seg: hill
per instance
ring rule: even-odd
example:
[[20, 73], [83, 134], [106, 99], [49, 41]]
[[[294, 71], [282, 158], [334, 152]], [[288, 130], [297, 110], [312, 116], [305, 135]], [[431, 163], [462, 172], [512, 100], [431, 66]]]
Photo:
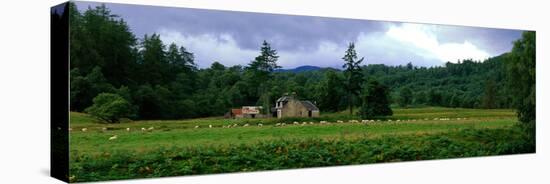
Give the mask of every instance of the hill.
[[340, 70], [328, 67], [321, 67], [308, 65], [304, 65], [291, 69], [279, 69], [274, 72], [286, 72], [297, 73], [311, 71], [329, 70], [333, 70], [338, 71]]

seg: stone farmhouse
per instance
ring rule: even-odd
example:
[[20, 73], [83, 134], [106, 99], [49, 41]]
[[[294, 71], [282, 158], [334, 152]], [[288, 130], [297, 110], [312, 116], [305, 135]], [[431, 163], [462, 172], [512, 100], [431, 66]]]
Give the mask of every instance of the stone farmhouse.
[[274, 115], [276, 112], [276, 117], [278, 118], [289, 117], [319, 117], [320, 113], [319, 109], [312, 102], [308, 101], [304, 101], [298, 100], [295, 96], [295, 94], [291, 95], [285, 95], [281, 97], [276, 101]]

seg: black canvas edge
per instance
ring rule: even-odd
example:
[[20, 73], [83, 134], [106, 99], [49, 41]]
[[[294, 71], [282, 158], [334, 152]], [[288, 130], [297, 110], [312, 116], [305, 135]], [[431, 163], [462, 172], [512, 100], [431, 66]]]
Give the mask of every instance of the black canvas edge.
[[50, 12], [50, 67], [50, 155], [50, 176], [65, 182], [69, 182], [69, 138], [68, 134], [69, 128], [69, 3], [65, 2], [51, 7]]

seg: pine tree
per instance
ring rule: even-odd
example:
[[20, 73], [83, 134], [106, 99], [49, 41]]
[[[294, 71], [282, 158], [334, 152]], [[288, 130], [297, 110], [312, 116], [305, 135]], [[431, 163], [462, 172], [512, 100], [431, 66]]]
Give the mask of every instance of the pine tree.
[[358, 95], [361, 89], [361, 85], [363, 81], [363, 76], [360, 65], [364, 58], [358, 59], [354, 44], [352, 41], [349, 45], [344, 57], [342, 59], [346, 62], [343, 66], [344, 70], [345, 81], [344, 83], [347, 94], [349, 110], [351, 116], [353, 113], [353, 106], [354, 104], [353, 97]]
[[341, 100], [341, 94], [342, 94], [340, 86], [341, 80], [338, 76], [336, 72], [330, 70], [325, 73], [325, 75], [324, 80], [321, 82], [319, 92], [319, 107], [325, 111], [336, 111], [336, 113], [339, 109], [339, 105]]
[[266, 114], [270, 114], [270, 95], [267, 89], [266, 83], [270, 83], [269, 82], [271, 78], [271, 73], [275, 70], [282, 67], [277, 65], [277, 61], [279, 57], [276, 50], [271, 48], [271, 46], [268, 42], [264, 40], [261, 47], [260, 51], [260, 55], [255, 58], [249, 65], [247, 68], [251, 76], [250, 77], [251, 86], [256, 86], [256, 95], [258, 98], [258, 102], [267, 109], [263, 110]]
[[154, 34], [150, 36], [145, 35], [141, 44], [142, 48], [140, 52], [142, 73], [148, 75], [142, 75], [143, 79], [142, 83], [156, 84], [160, 84], [166, 81], [166, 74], [168, 74], [169, 66], [166, 57], [165, 46], [162, 42], [159, 34]]
[[265, 79], [272, 72], [276, 69], [281, 68], [281, 67], [277, 65], [277, 61], [279, 57], [276, 50], [272, 49], [270, 44], [266, 41], [264, 40], [260, 49], [260, 55], [258, 56], [250, 63], [248, 68], [254, 70], [258, 76], [263, 78], [261, 79]]
[[391, 116], [393, 113], [392, 109], [390, 108], [389, 91], [388, 87], [379, 83], [378, 81], [372, 80], [368, 84], [363, 91], [363, 96], [361, 108], [358, 114], [364, 119], [368, 119], [380, 116]]

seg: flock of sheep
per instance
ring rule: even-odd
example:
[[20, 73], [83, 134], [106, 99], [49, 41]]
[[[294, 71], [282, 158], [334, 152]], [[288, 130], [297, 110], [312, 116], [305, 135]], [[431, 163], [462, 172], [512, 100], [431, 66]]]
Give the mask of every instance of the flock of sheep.
[[[319, 121], [318, 123], [312, 121], [308, 122], [299, 122], [295, 121], [291, 123], [277, 123], [273, 126], [280, 127], [290, 125], [300, 126], [311, 125], [319, 124], [320, 125], [326, 125], [334, 123], [338, 124], [346, 122], [338, 119], [336, 122], [323, 121]], [[379, 122], [384, 120], [377, 120], [371, 119], [369, 120], [348, 120], [347, 123], [359, 123], [366, 124], [370, 122]], [[238, 124], [226, 125], [222, 125], [221, 128], [228, 128], [245, 127], [252, 126], [247, 123], [242, 126]], [[432, 118], [434, 119], [427, 118], [422, 119], [418, 119], [419, 121], [423, 120], [426, 121], [430, 120], [439, 121], [447, 121], [452, 119], [450, 118]], [[417, 119], [413, 119], [399, 120], [401, 119], [394, 120], [388, 119], [387, 122], [414, 122], [418, 120]], [[148, 128], [142, 127], [141, 130], [143, 132], [152, 132], [155, 128], [152, 126]], [[117, 139], [119, 137], [116, 135], [114, 135], [108, 139], [109, 141]], [[264, 126], [261, 122], [255, 125], [258, 127], [262, 127]], [[82, 128], [81, 131], [83, 132], [87, 132], [89, 128]], [[100, 129], [104, 132], [108, 130], [108, 128], [104, 127]], [[196, 129], [201, 128], [200, 124], [193, 127]], [[456, 120], [465, 120], [468, 118], [456, 118]], [[213, 128], [215, 127], [212, 125], [205, 126], [209, 128]], [[129, 127], [125, 129], [128, 132], [132, 131]], [[72, 128], [69, 128], [69, 131], [72, 131]]]

